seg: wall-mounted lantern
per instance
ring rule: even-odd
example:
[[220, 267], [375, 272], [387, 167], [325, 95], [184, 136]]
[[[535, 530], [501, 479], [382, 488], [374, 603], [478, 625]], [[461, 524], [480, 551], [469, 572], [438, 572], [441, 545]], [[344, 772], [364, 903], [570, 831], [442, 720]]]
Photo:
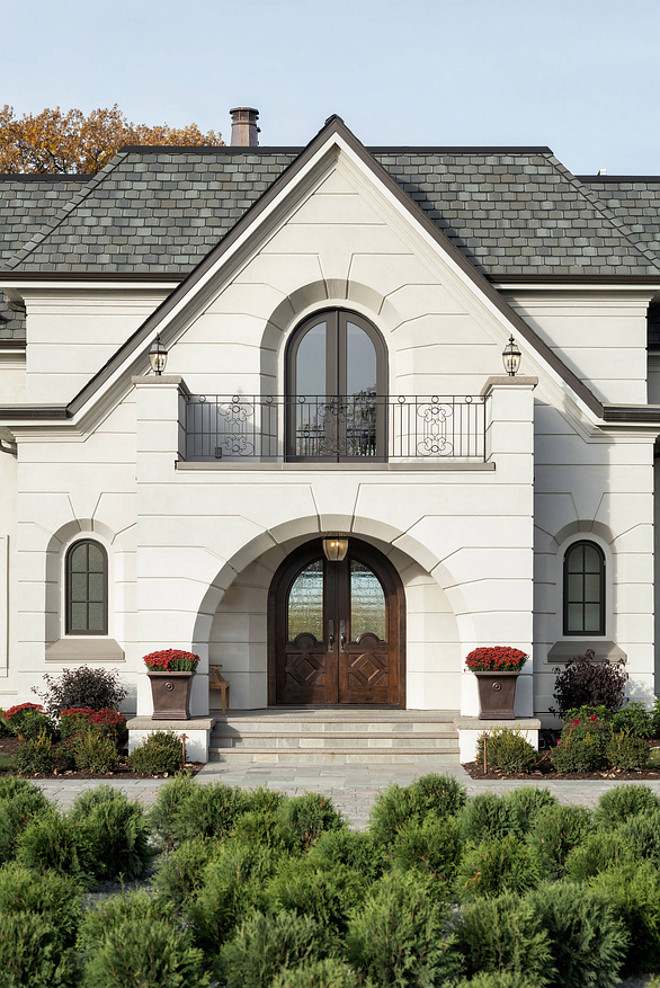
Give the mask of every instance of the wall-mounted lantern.
[[160, 341], [160, 334], [158, 334], [149, 351], [149, 357], [152, 370], [157, 376], [161, 376], [167, 364], [168, 354], [167, 350]]
[[515, 376], [520, 366], [521, 360], [521, 353], [512, 335], [511, 335], [508, 343], [505, 347], [502, 353], [502, 358], [505, 370], [509, 376]]
[[323, 539], [322, 543], [324, 555], [329, 562], [340, 562], [346, 557], [348, 549], [348, 538], [338, 533], [330, 534]]

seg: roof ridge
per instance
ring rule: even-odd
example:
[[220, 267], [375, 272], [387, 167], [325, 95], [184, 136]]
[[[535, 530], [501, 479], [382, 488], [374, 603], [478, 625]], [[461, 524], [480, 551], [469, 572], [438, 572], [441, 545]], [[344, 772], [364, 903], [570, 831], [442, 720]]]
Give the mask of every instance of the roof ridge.
[[127, 156], [118, 151], [106, 166], [90, 177], [85, 186], [63, 205], [51, 223], [34, 234], [30, 240], [25, 244], [1, 266], [1, 270], [14, 270], [28, 258], [64, 221], [118, 166]]
[[655, 272], [660, 273], [660, 269], [657, 256], [639, 243], [633, 231], [611, 210], [601, 200], [596, 193], [591, 190], [552, 154], [547, 156], [550, 163], [578, 192], [592, 204], [604, 218], [610, 222], [621, 235], [627, 240], [629, 244], [651, 264]]

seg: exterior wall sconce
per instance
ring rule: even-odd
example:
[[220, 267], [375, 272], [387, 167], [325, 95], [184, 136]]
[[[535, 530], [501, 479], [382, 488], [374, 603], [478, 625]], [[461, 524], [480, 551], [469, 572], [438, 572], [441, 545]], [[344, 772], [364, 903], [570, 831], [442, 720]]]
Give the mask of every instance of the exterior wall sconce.
[[168, 356], [168, 350], [160, 343], [160, 334], [158, 334], [149, 351], [149, 357], [152, 370], [157, 376], [161, 376], [166, 367]]
[[515, 376], [520, 366], [521, 360], [521, 353], [512, 335], [511, 335], [508, 343], [505, 347], [502, 353], [503, 364], [508, 376]]
[[331, 562], [340, 562], [346, 557], [348, 549], [348, 538], [339, 534], [330, 534], [323, 539], [322, 544], [324, 554], [327, 560]]

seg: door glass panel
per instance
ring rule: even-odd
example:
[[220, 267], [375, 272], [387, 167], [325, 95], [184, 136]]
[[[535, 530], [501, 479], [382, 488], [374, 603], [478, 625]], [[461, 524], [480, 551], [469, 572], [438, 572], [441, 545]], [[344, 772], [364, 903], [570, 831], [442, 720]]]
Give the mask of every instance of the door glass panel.
[[356, 324], [348, 322], [346, 332], [346, 386], [347, 392], [346, 437], [347, 455], [360, 456], [373, 456], [376, 452], [376, 403], [374, 399], [376, 392], [377, 370], [376, 353], [373, 343], [365, 331]]
[[355, 560], [350, 560], [350, 569], [351, 639], [355, 641], [364, 633], [370, 632], [376, 635], [381, 640], [386, 640], [386, 610], [385, 597], [382, 586], [373, 572], [365, 565]]
[[287, 635], [288, 641], [294, 641], [298, 635], [305, 632], [314, 635], [317, 641], [323, 641], [323, 560], [319, 559], [308, 566], [298, 575], [290, 589], [287, 608]]

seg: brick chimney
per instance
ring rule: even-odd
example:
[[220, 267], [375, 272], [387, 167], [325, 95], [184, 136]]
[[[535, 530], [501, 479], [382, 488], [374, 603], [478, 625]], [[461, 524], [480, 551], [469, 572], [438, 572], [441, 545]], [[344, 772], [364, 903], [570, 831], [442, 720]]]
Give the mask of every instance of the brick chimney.
[[258, 146], [258, 135], [260, 131], [257, 125], [257, 121], [259, 114], [259, 110], [249, 107], [237, 107], [230, 110], [232, 121], [231, 146], [248, 147]]

